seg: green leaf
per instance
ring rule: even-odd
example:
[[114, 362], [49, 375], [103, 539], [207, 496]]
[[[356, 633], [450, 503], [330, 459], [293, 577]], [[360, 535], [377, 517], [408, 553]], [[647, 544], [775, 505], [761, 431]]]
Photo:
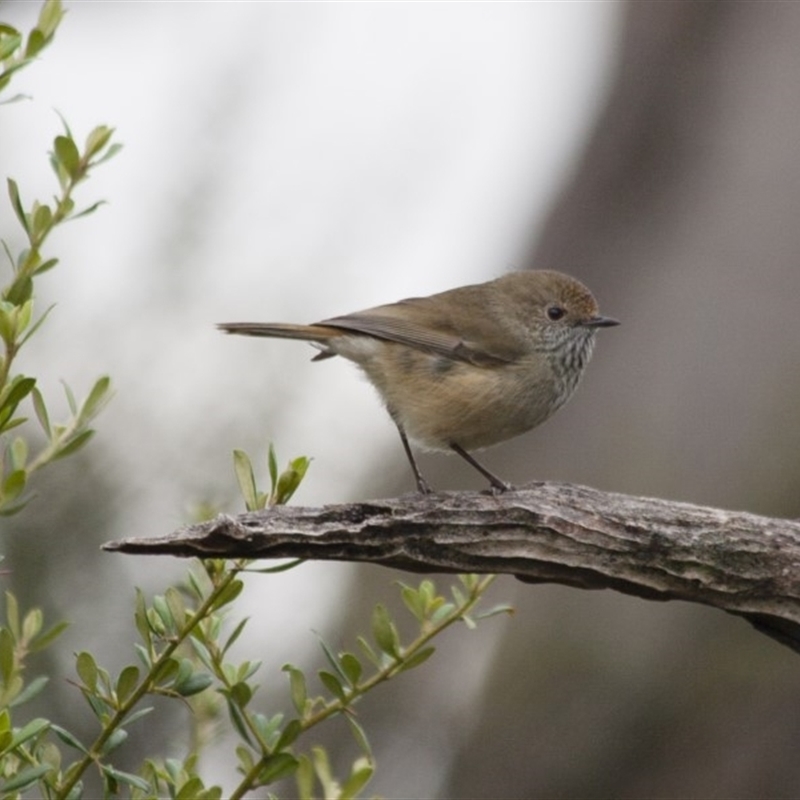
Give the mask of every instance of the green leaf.
[[28, 420], [24, 417], [15, 417], [4, 424], [1, 428], [3, 432], [9, 431], [23, 424]]
[[101, 376], [95, 383], [80, 410], [77, 421], [79, 426], [83, 426], [96, 416], [107, 403], [110, 398], [110, 378], [107, 376]]
[[114, 709], [112, 707], [103, 697], [84, 692], [84, 695], [92, 710], [96, 717], [101, 720], [110, 716]]
[[134, 648], [140, 660], [145, 667], [148, 671], [152, 666], [153, 660], [148, 649], [139, 643], [134, 643]]
[[299, 764], [295, 775], [295, 779], [297, 788], [297, 797], [301, 800], [310, 800], [314, 795], [315, 774], [311, 760], [306, 755], [301, 755], [298, 759]]
[[3, 506], [0, 501], [0, 517], [9, 517], [18, 513], [24, 509], [29, 503], [33, 496], [30, 496], [23, 501], [22, 501], [10, 506]]
[[37, 387], [32, 390], [32, 401], [37, 418], [45, 433], [48, 438], [51, 438], [52, 433], [51, 432], [49, 417], [42, 394]]
[[78, 409], [74, 394], [68, 384], [62, 380], [61, 382], [64, 389], [69, 408], [71, 413], [73, 417], [77, 417]]
[[343, 686], [338, 677], [331, 673], [321, 669], [318, 674], [321, 681], [331, 694], [344, 704], [347, 704], [347, 697]]
[[21, 771], [16, 775], [0, 786], [0, 793], [4, 797], [10, 797], [12, 793], [20, 791], [33, 784], [38, 781], [41, 777], [49, 772], [53, 768], [48, 764], [41, 764], [29, 767]]
[[228, 638], [222, 650], [221, 655], [224, 656], [230, 648], [239, 637], [248, 621], [248, 618], [243, 618], [236, 626], [231, 634]]
[[25, 55], [26, 59], [30, 59], [36, 56], [45, 46], [47, 44], [45, 36], [38, 28], [34, 28], [29, 33], [25, 51]]
[[49, 681], [48, 676], [37, 676], [26, 684], [24, 688], [10, 703], [10, 707], [16, 707], [21, 705], [37, 696], [45, 688]]
[[90, 158], [100, 152], [107, 144], [114, 132], [114, 129], [107, 126], [102, 125], [94, 128], [87, 137], [85, 148], [85, 155]]
[[145, 598], [141, 589], [137, 587], [135, 591], [135, 612], [134, 617], [137, 630], [141, 638], [148, 648], [152, 645], [151, 635], [151, 630], [147, 620], [147, 610]]
[[56, 733], [58, 737], [68, 745], [88, 755], [88, 749], [70, 732], [60, 726], [51, 723], [51, 729]]
[[295, 666], [287, 663], [281, 669], [289, 674], [290, 686], [290, 695], [294, 706], [297, 712], [302, 716], [304, 715], [308, 698], [306, 682], [303, 672]]
[[57, 159], [72, 179], [78, 178], [82, 169], [80, 155], [77, 146], [71, 137], [60, 135], [54, 139], [54, 152]]
[[97, 688], [98, 668], [92, 655], [86, 651], [82, 651], [77, 655], [76, 662], [76, 670], [85, 687], [92, 692], [95, 692]]
[[257, 746], [253, 741], [250, 731], [249, 731], [246, 719], [241, 709], [234, 703], [228, 701], [227, 705], [232, 724], [239, 735], [247, 744], [254, 748]]
[[205, 673], [196, 672], [187, 678], [175, 684], [174, 688], [181, 696], [186, 697], [200, 693], [212, 685], [213, 681], [212, 677]]
[[9, 410], [6, 419], [14, 411], [21, 400], [25, 398], [33, 389], [36, 383], [36, 379], [31, 377], [26, 377], [17, 375], [0, 395], [3, 411]]
[[61, 0], [47, 0], [41, 10], [39, 18], [37, 23], [37, 27], [43, 34], [48, 41], [51, 39], [62, 19], [64, 14], [63, 8]]
[[230, 698], [239, 708], [244, 709], [250, 701], [252, 697], [253, 691], [247, 683], [240, 681], [229, 688], [226, 693]]
[[128, 665], [121, 672], [116, 685], [116, 692], [119, 703], [123, 703], [131, 695], [138, 685], [140, 670], [134, 665]]
[[271, 484], [271, 495], [276, 493], [278, 478], [278, 470], [277, 459], [273, 444], [270, 442], [268, 450], [268, 467]]
[[69, 622], [62, 621], [55, 624], [43, 632], [34, 637], [29, 644], [28, 648], [30, 652], [34, 652], [39, 651], [50, 645], [55, 639], [69, 627]]
[[232, 581], [221, 591], [215, 600], [212, 605], [212, 610], [218, 610], [224, 606], [233, 602], [240, 594], [244, 587], [243, 582], [237, 579]]
[[379, 603], [373, 611], [372, 620], [372, 632], [375, 642], [382, 651], [395, 659], [399, 659], [400, 655], [399, 635], [395, 626], [385, 606]]
[[16, 437], [10, 445], [8, 450], [13, 470], [17, 470], [24, 469], [28, 458], [28, 443], [23, 437]]
[[416, 619], [420, 622], [424, 622], [426, 613], [425, 602], [422, 596], [422, 593], [400, 582], [401, 590], [401, 595], [403, 602]]
[[0, 75], [0, 89], [3, 89], [10, 81], [11, 75], [18, 70], [30, 63], [30, 59], [26, 58], [18, 61], [7, 68]]
[[0, 29], [0, 61], [3, 61], [16, 51], [22, 43], [23, 39], [21, 34], [8, 26], [2, 26], [5, 30]]
[[[122, 143], [114, 143], [108, 147], [105, 153], [100, 158], [93, 161], [91, 166], [96, 166], [105, 162], [117, 155], [123, 148]], [[95, 204], [95, 206], [83, 213], [88, 213], [93, 210], [100, 204]]]
[[43, 613], [40, 608], [35, 607], [27, 612], [24, 618], [22, 626], [22, 641], [26, 643], [33, 639], [41, 631], [43, 624]]
[[283, 714], [278, 713], [269, 718], [262, 714], [254, 711], [251, 715], [251, 719], [257, 731], [261, 741], [267, 743], [271, 749], [273, 744], [278, 735], [278, 730], [283, 720]]
[[343, 680], [348, 680], [337, 658], [331, 649], [322, 637], [318, 634], [317, 634], [320, 645], [328, 662], [334, 670]]
[[371, 761], [373, 760], [372, 751], [365, 732], [361, 726], [354, 718], [352, 714], [347, 714], [346, 719], [350, 727], [353, 736], [357, 744], [361, 750]]
[[235, 749], [236, 754], [239, 760], [238, 769], [244, 774], [248, 774], [252, 769], [254, 765], [254, 761], [253, 756], [250, 750], [242, 745], [238, 745]]
[[186, 610], [182, 595], [175, 587], [170, 587], [165, 591], [164, 600], [168, 606], [171, 618], [178, 628], [182, 628], [186, 619]]
[[291, 461], [288, 468], [279, 476], [276, 489], [274, 493], [273, 502], [276, 504], [286, 504], [296, 491], [303, 479], [307, 471], [311, 460], [305, 457], [301, 457]]
[[195, 638], [194, 633], [198, 630], [196, 628], [190, 640], [191, 645], [197, 656], [202, 663], [209, 671], [213, 672], [215, 669], [215, 660], [211, 655], [209, 650], [204, 643]]
[[3, 503], [11, 502], [21, 494], [25, 487], [27, 479], [27, 472], [23, 469], [18, 469], [9, 474], [3, 483], [2, 490]]
[[[202, 602], [205, 598], [205, 591], [200, 582], [200, 578], [194, 569], [190, 569], [188, 573], [188, 587], [195, 598]], [[203, 564], [206, 562], [200, 562]]]
[[106, 755], [116, 749], [128, 739], [128, 735], [127, 731], [121, 728], [118, 728], [113, 731], [106, 741], [102, 748], [102, 755]]
[[175, 800], [219, 800], [222, 796], [222, 789], [216, 786], [205, 788], [202, 781], [199, 777], [194, 776], [181, 786], [176, 796], [175, 794]]
[[361, 791], [369, 782], [374, 774], [375, 768], [373, 764], [367, 759], [362, 757], [356, 760], [353, 765], [350, 775], [342, 785], [341, 792], [339, 796], [340, 800], [353, 800], [359, 795]]
[[[55, 258], [51, 258], [46, 260], [36, 267], [32, 275], [39, 275], [53, 268], [59, 263], [59, 259]], [[45, 313], [49, 313], [50, 308], [49, 310]]]
[[32, 215], [32, 225], [34, 237], [40, 242], [50, 230], [53, 220], [53, 215], [49, 205], [36, 205]]
[[481, 576], [474, 573], [465, 573], [458, 576], [459, 580], [471, 596], [475, 593], [479, 587]]
[[166, 759], [166, 760], [164, 765], [167, 773], [173, 783], [178, 783], [181, 779], [183, 771], [182, 765], [180, 761], [173, 758]]
[[305, 562], [305, 559], [294, 559], [289, 561], [282, 563], [272, 567], [258, 568], [247, 568], [245, 571], [250, 573], [267, 574], [277, 573], [287, 571], [296, 567]]
[[358, 636], [356, 640], [360, 648], [367, 658], [375, 667], [380, 668], [381, 666], [381, 660], [367, 641], [362, 636]]
[[345, 651], [340, 657], [341, 666], [347, 680], [354, 688], [357, 686], [362, 674], [363, 670], [362, 664], [354, 654]]
[[178, 670], [174, 679], [174, 685], [180, 683], [188, 678], [193, 674], [195, 665], [191, 659], [187, 658], [176, 659], [178, 662]]
[[435, 651], [435, 647], [429, 646], [419, 651], [403, 662], [400, 667], [400, 671], [406, 671], [414, 668], [425, 662]]
[[[75, 202], [70, 198], [62, 197], [62, 198], [59, 204], [59, 211], [63, 220], [71, 220], [77, 218], [73, 213]], [[67, 176], [64, 180], [69, 180]]]
[[7, 182], [9, 194], [12, 206], [19, 221], [26, 233], [30, 234], [28, 219], [21, 202], [18, 186], [13, 179], [8, 178]]
[[474, 615], [475, 620], [481, 620], [502, 614], [514, 615], [516, 609], [512, 606], [507, 604], [498, 604], [486, 610]]
[[172, 682], [178, 674], [180, 665], [177, 659], [171, 657], [161, 660], [153, 676], [153, 681], [158, 685], [166, 685]]
[[70, 455], [74, 453], [86, 444], [94, 436], [95, 430], [86, 430], [72, 438], [54, 454], [53, 459], [59, 459]]
[[50, 721], [43, 718], [36, 718], [28, 723], [21, 729], [14, 733], [12, 747], [16, 748], [22, 744], [35, 737], [50, 727]]
[[17, 600], [14, 594], [7, 590], [5, 593], [6, 603], [6, 617], [11, 634], [14, 640], [20, 640], [21, 634], [19, 608]]
[[302, 732], [302, 725], [298, 719], [292, 719], [287, 724], [283, 731], [282, 731], [274, 748], [275, 752], [280, 751], [286, 748], [293, 743]]
[[320, 746], [315, 746], [311, 748], [312, 757], [316, 773], [322, 786], [324, 795], [327, 798], [338, 797], [340, 788], [332, 776], [328, 754], [324, 747]]
[[164, 597], [160, 595], [153, 597], [152, 606], [160, 619], [165, 630], [169, 631], [175, 628], [175, 621], [172, 616], [170, 609]]
[[289, 776], [295, 772], [299, 763], [297, 757], [285, 752], [280, 752], [268, 757], [264, 766], [258, 774], [258, 781], [260, 785], [267, 785], [281, 779]]
[[464, 606], [467, 601], [465, 595], [459, 590], [458, 586], [454, 585], [450, 587], [451, 589], [451, 593], [455, 602], [456, 606]]
[[243, 661], [236, 671], [237, 680], [242, 681], [246, 681], [256, 673], [261, 666], [261, 661]]
[[149, 794], [153, 790], [149, 783], [138, 776], [118, 770], [106, 764], [99, 764], [100, 768], [106, 776], [117, 782], [131, 786]]
[[126, 717], [125, 721], [127, 726], [136, 720], [152, 712], [154, 707], [146, 707], [141, 709]]
[[233, 451], [234, 467], [236, 476], [247, 510], [252, 511], [259, 509], [255, 478], [249, 456], [243, 451], [237, 449]]
[[202, 780], [196, 776], [191, 778], [190, 778], [183, 784], [178, 792], [175, 796], [175, 800], [197, 800], [201, 795], [203, 787]]
[[453, 613], [456, 607], [454, 604], [445, 602], [434, 611], [430, 616], [430, 622], [435, 625], [447, 618]]

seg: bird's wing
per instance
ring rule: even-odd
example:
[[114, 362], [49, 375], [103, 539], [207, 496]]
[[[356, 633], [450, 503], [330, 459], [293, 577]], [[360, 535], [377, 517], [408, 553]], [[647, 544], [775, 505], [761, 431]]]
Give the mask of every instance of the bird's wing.
[[467, 313], [466, 317], [472, 322], [465, 324], [463, 318], [457, 326], [452, 320], [442, 316], [441, 309], [430, 303], [431, 298], [412, 298], [395, 303], [322, 321], [317, 324], [367, 335], [452, 359], [484, 366], [497, 365], [514, 361], [513, 354], [485, 344], [493, 339], [484, 329], [493, 325], [492, 321], [486, 319], [486, 309], [479, 309], [482, 317]]

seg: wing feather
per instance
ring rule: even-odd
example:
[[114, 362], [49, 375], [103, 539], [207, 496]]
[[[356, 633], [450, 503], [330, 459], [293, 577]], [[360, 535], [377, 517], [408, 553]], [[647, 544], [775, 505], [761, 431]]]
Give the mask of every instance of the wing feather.
[[[452, 320], [442, 316], [440, 308], [432, 307], [428, 298], [412, 298], [393, 304], [374, 308], [322, 321], [317, 324], [345, 331], [364, 334], [456, 360], [486, 366], [508, 363], [514, 360], [513, 355], [482, 346], [477, 341], [488, 339], [479, 330], [481, 316], [486, 326], [486, 308], [477, 319], [478, 323], [471, 325], [472, 330], [459, 330]], [[477, 318], [467, 314], [472, 320]]]

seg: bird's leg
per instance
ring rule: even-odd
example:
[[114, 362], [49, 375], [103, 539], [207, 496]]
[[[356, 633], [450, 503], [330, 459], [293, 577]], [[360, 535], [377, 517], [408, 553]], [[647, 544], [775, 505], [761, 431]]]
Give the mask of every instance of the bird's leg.
[[423, 477], [418, 467], [414, 457], [406, 435], [400, 424], [396, 423], [399, 434], [406, 454], [415, 477], [418, 491], [423, 494], [433, 493], [430, 487]]
[[512, 489], [511, 485], [503, 481], [478, 462], [478, 461], [463, 448], [455, 442], [451, 442], [449, 447], [457, 454], [465, 460], [489, 480], [493, 491], [502, 492], [508, 491]]

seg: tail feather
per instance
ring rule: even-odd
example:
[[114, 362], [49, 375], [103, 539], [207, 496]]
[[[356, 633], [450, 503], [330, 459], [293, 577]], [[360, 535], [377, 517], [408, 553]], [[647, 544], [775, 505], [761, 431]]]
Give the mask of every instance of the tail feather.
[[228, 333], [253, 336], [293, 339], [322, 343], [332, 338], [343, 335], [344, 331], [321, 325], [301, 325], [286, 323], [262, 323], [236, 322], [234, 323], [221, 323], [217, 325], [219, 329]]

